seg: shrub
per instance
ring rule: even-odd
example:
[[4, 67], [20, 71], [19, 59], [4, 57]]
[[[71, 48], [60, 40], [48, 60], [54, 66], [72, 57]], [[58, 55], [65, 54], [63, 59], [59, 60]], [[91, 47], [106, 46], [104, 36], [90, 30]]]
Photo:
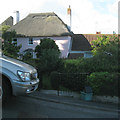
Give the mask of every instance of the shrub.
[[59, 64], [60, 60], [59, 55], [60, 57], [60, 53], [59, 49], [54, 40], [47, 38], [43, 38], [45, 39], [41, 39], [40, 45], [37, 45], [35, 49], [35, 50], [38, 60], [39, 64], [38, 62], [37, 66], [39, 70], [39, 71], [43, 72], [47, 72], [45, 71], [50, 72], [56, 70]]
[[48, 74], [44, 74], [41, 76], [43, 76], [42, 80], [43, 78], [42, 83], [42, 88], [45, 89], [49, 90], [52, 89], [51, 83], [50, 80], [50, 76]]
[[64, 66], [61, 72], [63, 72], [63, 71], [67, 73], [87, 73], [91, 72], [89, 73], [94, 72], [117, 72], [118, 70], [118, 61], [116, 60], [112, 60], [114, 59], [110, 56], [104, 55], [104, 54], [99, 56], [95, 56], [91, 58], [83, 58], [72, 60], [64, 60]]
[[50, 72], [56, 70], [57, 69], [57, 65], [58, 65], [60, 60], [59, 59], [59, 55], [58, 51], [57, 51], [53, 49], [49, 50], [45, 50], [43, 51], [41, 56], [40, 57], [39, 62], [39, 66], [38, 66], [41, 72], [42, 71], [46, 71]]
[[23, 61], [28, 61], [33, 58], [33, 56], [30, 52], [26, 52], [23, 56]]
[[107, 95], [114, 96], [118, 96], [118, 90], [119, 90], [118, 88], [120, 83], [119, 83], [118, 79], [119, 77], [117, 76], [120, 76], [120, 73], [115, 73], [101, 72], [94, 72], [96, 73], [91, 73], [90, 77], [89, 75], [88, 77], [88, 81], [93, 90], [93, 93], [96, 95], [105, 95], [109, 96]]
[[12, 42], [15, 37], [16, 39], [17, 33], [16, 35], [16, 31], [12, 30], [14, 31], [9, 31], [8, 33], [7, 29], [10, 27], [4, 27], [3, 30], [2, 37], [4, 40], [4, 41], [2, 45], [3, 54], [10, 57], [17, 59], [17, 57], [20, 55], [18, 53], [19, 51], [22, 46], [20, 45], [18, 46]]
[[49, 38], [45, 38], [40, 40], [41, 41], [39, 46], [38, 44], [35, 49], [36, 55], [38, 59], [42, 54], [43, 54], [44, 50], [56, 50], [60, 55], [60, 51], [57, 45], [54, 40], [53, 40]]

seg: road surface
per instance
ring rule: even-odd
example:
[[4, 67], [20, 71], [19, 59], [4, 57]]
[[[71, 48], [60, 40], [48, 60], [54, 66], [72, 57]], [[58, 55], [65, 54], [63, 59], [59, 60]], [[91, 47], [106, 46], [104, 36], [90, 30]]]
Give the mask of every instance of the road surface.
[[91, 109], [80, 107], [68, 105], [60, 103], [56, 103], [42, 100], [37, 99], [23, 96], [19, 96], [21, 97], [13, 97], [9, 103], [9, 105], [8, 103], [4, 109], [3, 107], [2, 113], [2, 117], [5, 118], [118, 118], [118, 113], [116, 112], [111, 112], [99, 110]]

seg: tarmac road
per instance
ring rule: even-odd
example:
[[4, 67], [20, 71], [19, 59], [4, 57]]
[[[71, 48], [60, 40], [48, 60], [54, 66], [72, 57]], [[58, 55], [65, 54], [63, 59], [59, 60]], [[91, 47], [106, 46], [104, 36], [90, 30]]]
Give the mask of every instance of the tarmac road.
[[116, 112], [105, 111], [93, 109], [81, 107], [79, 106], [75, 106], [59, 103], [51, 102], [34, 98], [23, 96], [19, 96], [21, 97], [13, 97], [9, 103], [9, 105], [8, 103], [4, 109], [3, 107], [2, 113], [2, 117], [5, 118], [118, 118], [118, 113]]

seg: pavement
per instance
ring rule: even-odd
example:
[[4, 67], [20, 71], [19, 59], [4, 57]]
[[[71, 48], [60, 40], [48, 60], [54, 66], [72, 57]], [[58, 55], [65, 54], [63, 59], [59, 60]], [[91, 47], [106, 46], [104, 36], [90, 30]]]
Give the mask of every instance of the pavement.
[[60, 95], [58, 97], [57, 91], [43, 90], [39, 90], [41, 91], [36, 91], [32, 93], [27, 95], [28, 97], [32, 97], [33, 98], [42, 100], [51, 102], [64, 104], [78, 107], [81, 107], [93, 109], [105, 111], [118, 112], [120, 112], [120, 109], [118, 108], [118, 104], [114, 104], [102, 103], [91, 101], [86, 101], [82, 100], [78, 97], [73, 97], [69, 95], [58, 94]]

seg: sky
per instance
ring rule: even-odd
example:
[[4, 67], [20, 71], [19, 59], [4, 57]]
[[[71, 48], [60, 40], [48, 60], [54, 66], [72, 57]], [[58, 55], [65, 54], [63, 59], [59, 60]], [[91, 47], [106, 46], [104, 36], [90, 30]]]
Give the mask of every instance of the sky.
[[0, 3], [1, 4], [0, 9], [0, 23], [1, 23], [10, 16], [13, 16], [14, 20], [16, 19], [16, 15], [15, 12], [16, 10], [20, 12], [20, 20], [24, 19], [28, 14], [33, 13], [40, 13], [53, 12], [57, 14], [64, 22], [64, 23], [69, 25], [69, 17], [67, 14], [67, 9], [69, 6], [70, 4], [72, 12], [71, 14], [72, 18], [71, 23], [71, 30], [76, 34], [95, 34], [96, 32], [100, 32], [103, 34], [112, 34], [114, 30], [117, 34], [118, 32], [118, 3], [120, 0], [1, 0]]

